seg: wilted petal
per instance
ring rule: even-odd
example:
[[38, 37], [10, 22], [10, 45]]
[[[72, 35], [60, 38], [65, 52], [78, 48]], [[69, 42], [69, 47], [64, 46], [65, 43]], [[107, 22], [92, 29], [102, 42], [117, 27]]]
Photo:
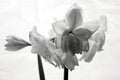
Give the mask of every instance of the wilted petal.
[[58, 35], [62, 35], [63, 32], [68, 29], [68, 25], [63, 21], [65, 20], [61, 21], [58, 21], [52, 24], [53, 29], [56, 34]]
[[34, 28], [29, 34], [29, 38], [31, 42], [32, 48], [32, 52], [35, 53], [39, 54], [40, 55], [45, 59], [51, 63], [52, 63], [52, 54], [49, 50], [45, 44], [45, 38], [39, 34], [37, 32], [35, 26]]
[[73, 70], [76, 65], [78, 66], [78, 60], [76, 56], [77, 55], [71, 55], [73, 54], [65, 53], [67, 54], [63, 57], [62, 61], [63, 59], [63, 65], [64, 63], [65, 67], [71, 70]]
[[48, 48], [52, 55], [51, 55], [54, 62], [55, 62], [56, 66], [61, 67], [62, 67], [63, 63], [62, 65], [61, 57], [63, 56], [62, 50], [60, 49], [56, 49], [55, 45], [51, 42], [48, 40], [46, 40], [46, 43], [45, 43], [47, 47]]
[[64, 54], [61, 48], [56, 48], [56, 46], [51, 42], [47, 40], [46, 43], [45, 43], [48, 48], [52, 54], [52, 57], [57, 67], [58, 65], [59, 69], [61, 66], [63, 69], [63, 60], [61, 59], [65, 56], [65, 52]]
[[31, 44], [22, 39], [12, 35], [11, 36], [7, 36], [7, 40], [6, 38], [7, 44], [5, 44], [6, 50], [12, 51], [16, 51], [21, 49], [27, 46], [30, 46]]
[[89, 47], [90, 45], [89, 51], [84, 54], [83, 55], [82, 60], [83, 58], [85, 62], [90, 62], [93, 58], [94, 57], [96, 52], [97, 52], [98, 48], [98, 47], [94, 41], [90, 40], [89, 41]]
[[83, 11], [77, 4], [73, 4], [69, 11], [67, 13], [65, 17], [65, 20], [67, 24], [68, 24], [70, 28], [74, 29], [79, 26], [83, 23]]
[[56, 53], [56, 49], [55, 45], [51, 42], [49, 41], [51, 40], [48, 40], [44, 37], [37, 33], [36, 28], [34, 28], [29, 34], [32, 47], [32, 52], [35, 53], [39, 54], [40, 55], [46, 60], [50, 63], [54, 65], [54, 66], [58, 66], [58, 67], [62, 66], [61, 61], [60, 62], [59, 58]]

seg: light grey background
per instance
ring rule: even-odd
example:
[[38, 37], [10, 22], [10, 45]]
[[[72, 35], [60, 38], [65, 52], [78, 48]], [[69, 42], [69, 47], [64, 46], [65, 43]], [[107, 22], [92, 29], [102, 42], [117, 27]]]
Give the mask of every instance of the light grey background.
[[[120, 80], [120, 50], [120, 20], [120, 1], [118, 0], [0, 0], [0, 80], [39, 80], [37, 64], [37, 58], [35, 54], [31, 54], [31, 47], [28, 47], [24, 49], [17, 52], [9, 52], [4, 50], [5, 39], [7, 35], [9, 35], [13, 34], [22, 38], [28, 41], [29, 40], [28, 35], [30, 30], [32, 30], [34, 24], [35, 26], [36, 24], [39, 33], [47, 37], [49, 37], [48, 32], [51, 28], [51, 23], [54, 22], [54, 18], [61, 19], [65, 18], [64, 17], [66, 12], [72, 4], [76, 2], [79, 5], [83, 8], [84, 12], [84, 22], [91, 20], [97, 19], [101, 15], [106, 15], [108, 19], [108, 31], [106, 34], [106, 42], [104, 46], [104, 51], [101, 52], [96, 54], [96, 55], [91, 63], [79, 62], [79, 67], [75, 67], [74, 71], [70, 72], [69, 76], [69, 80]], [[63, 78], [63, 70], [58, 68], [56, 68], [43, 60], [44, 68], [45, 70], [46, 80], [62, 80]]]

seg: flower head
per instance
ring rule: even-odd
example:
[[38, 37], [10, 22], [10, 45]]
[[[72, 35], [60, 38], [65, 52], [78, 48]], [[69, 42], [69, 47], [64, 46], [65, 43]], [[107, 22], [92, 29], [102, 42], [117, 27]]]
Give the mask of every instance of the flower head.
[[[78, 54], [82, 54], [83, 55], [80, 60], [82, 60], [82, 59], [86, 62], [90, 62], [93, 58], [95, 54], [97, 51], [101, 51], [103, 46], [105, 42], [105, 32], [107, 29], [107, 21], [106, 16], [100, 16], [100, 18], [99, 20], [91, 21], [83, 23], [83, 10], [76, 4], [74, 4], [67, 13], [65, 17], [65, 20], [55, 22], [54, 24], [53, 22], [53, 29], [55, 32], [57, 36], [56, 37], [56, 43], [59, 49], [60, 48], [61, 48], [63, 52], [67, 55], [70, 55], [75, 58], [76, 58], [76, 59], [72, 60], [76, 63], [77, 66], [78, 60], [77, 62], [77, 57], [75, 57], [77, 53]], [[74, 64], [71, 59], [73, 59], [67, 56], [66, 55], [64, 63], [65, 61], [66, 63], [64, 64], [67, 68], [71, 69], [69, 67], [70, 65], [74, 65], [73, 67], [73, 69], [75, 65]], [[70, 64], [68, 64], [69, 62]], [[70, 62], [71, 60], [71, 63]]]
[[43, 58], [52, 64], [56, 66], [62, 67], [66, 66], [65, 67], [71, 70], [73, 70], [76, 65], [78, 65], [78, 59], [76, 55], [76, 54], [80, 54], [83, 56], [79, 59], [82, 60], [84, 60], [86, 62], [90, 62], [93, 58], [96, 52], [99, 51], [103, 50], [102, 48], [105, 42], [105, 32], [107, 29], [107, 21], [106, 16], [100, 16], [100, 19], [98, 20], [88, 22], [84, 22], [83, 24], [83, 10], [76, 4], [74, 4], [69, 10], [66, 14], [65, 19], [63, 20], [57, 21], [52, 24], [54, 32], [56, 33], [55, 39], [54, 42], [56, 43], [54, 43], [48, 39], [47, 39], [39, 34], [37, 32], [35, 27], [32, 31], [31, 31], [29, 35], [32, 47], [32, 52], [36, 53], [42, 56], [43, 56]]

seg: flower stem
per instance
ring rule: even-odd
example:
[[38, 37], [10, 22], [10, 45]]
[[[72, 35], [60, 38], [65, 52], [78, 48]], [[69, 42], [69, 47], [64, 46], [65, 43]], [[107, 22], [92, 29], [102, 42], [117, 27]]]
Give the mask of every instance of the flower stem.
[[41, 57], [38, 55], [37, 54], [38, 60], [38, 67], [40, 80], [45, 80], [44, 70], [43, 67]]
[[65, 66], [64, 71], [64, 80], [68, 80], [68, 74], [69, 72], [67, 68]]

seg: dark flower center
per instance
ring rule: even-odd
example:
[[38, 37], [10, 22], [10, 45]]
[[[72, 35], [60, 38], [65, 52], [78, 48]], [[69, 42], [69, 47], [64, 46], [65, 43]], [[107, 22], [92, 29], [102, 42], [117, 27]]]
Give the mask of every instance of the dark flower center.
[[63, 52], [69, 53], [69, 51], [72, 55], [76, 55], [74, 54], [78, 53], [82, 54], [82, 51], [84, 51], [88, 52], [89, 48], [89, 45], [88, 40], [92, 34], [92, 32], [90, 30], [82, 28], [75, 30], [71, 30], [69, 29], [65, 31], [64, 32], [62, 35], [61, 41], [61, 45]]

